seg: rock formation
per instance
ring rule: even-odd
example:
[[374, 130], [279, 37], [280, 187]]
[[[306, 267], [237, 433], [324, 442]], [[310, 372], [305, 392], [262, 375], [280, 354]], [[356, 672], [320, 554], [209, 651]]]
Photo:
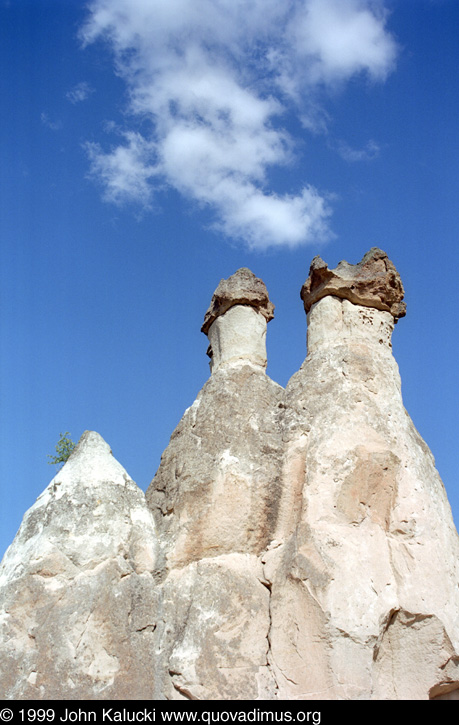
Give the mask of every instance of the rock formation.
[[27, 514], [0, 568], [0, 696], [9, 699], [199, 699], [210, 700], [459, 699], [459, 541], [447, 499], [432, 456], [403, 407], [398, 369], [390, 348], [394, 323], [405, 314], [402, 282], [393, 264], [380, 249], [372, 249], [357, 266], [342, 261], [334, 271], [316, 256], [301, 292], [308, 320], [308, 355], [284, 390], [266, 375], [266, 330], [274, 309], [263, 283], [245, 267], [218, 285], [201, 330], [210, 338], [211, 376], [174, 432], [145, 498], [96, 433], [85, 433], [73, 455]]
[[384, 252], [377, 248], [372, 248], [363, 258], [360, 263], [353, 265], [343, 260], [334, 270], [329, 270], [327, 265], [318, 255], [313, 259], [310, 269], [309, 276], [302, 288], [301, 295], [306, 313], [310, 311], [312, 305], [324, 297], [332, 295], [342, 299], [346, 299], [355, 304], [391, 312], [395, 320], [406, 315], [406, 304], [402, 302], [404, 295], [404, 289], [399, 275], [395, 267]]
[[167, 574], [162, 591], [167, 609], [163, 630], [158, 629], [161, 650], [169, 664], [161, 690], [168, 698], [217, 699], [269, 699], [275, 695], [275, 683], [268, 664], [270, 617], [270, 596], [260, 557], [269, 544], [277, 520], [281, 486], [282, 434], [278, 419], [283, 389], [266, 376], [266, 326], [274, 311], [264, 284], [247, 269], [241, 269], [228, 280], [220, 282], [205, 318], [203, 328], [210, 340], [212, 374], [192, 406], [187, 410], [162, 458], [160, 467], [147, 493], [147, 502], [155, 513], [162, 550], [163, 571]]
[[144, 495], [112, 455], [108, 446], [97, 433], [86, 432], [67, 462], [26, 514], [16, 538], [6, 553], [0, 571], [0, 698], [5, 699], [76, 699], [150, 699], [153, 695], [155, 664], [152, 654], [157, 612], [154, 579], [157, 551], [157, 538], [153, 518], [145, 503]]
[[[384, 253], [373, 248], [355, 268], [343, 262], [322, 285], [316, 302], [309, 300], [317, 268], [326, 266], [315, 261], [301, 294], [308, 311], [308, 355], [299, 372], [289, 380], [284, 397], [286, 415], [283, 420], [285, 471], [282, 482], [281, 516], [275, 536], [280, 546], [265, 555], [265, 572], [272, 585], [272, 661], [281, 697], [323, 699], [426, 699], [459, 687], [459, 542], [444, 489], [431, 454], [403, 407], [398, 368], [391, 351], [391, 336], [395, 320], [400, 316], [403, 289], [398, 275]], [[390, 272], [375, 276], [374, 287], [368, 275], [361, 286], [362, 270], [377, 265]]]

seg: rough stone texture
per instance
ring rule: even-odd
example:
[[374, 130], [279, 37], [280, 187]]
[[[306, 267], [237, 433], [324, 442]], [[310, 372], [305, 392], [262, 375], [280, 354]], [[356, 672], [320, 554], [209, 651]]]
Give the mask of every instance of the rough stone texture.
[[97, 433], [86, 432], [68, 461], [26, 514], [16, 538], [6, 553], [0, 571], [0, 698], [5, 699], [49, 700], [54, 699], [147, 699], [152, 697], [155, 671], [152, 653], [154, 632], [156, 625], [156, 594], [153, 575], [155, 571], [157, 542], [153, 518], [146, 506], [144, 495], [112, 455], [108, 446]]
[[308, 356], [285, 390], [266, 376], [265, 326], [272, 313], [264, 284], [245, 269], [219, 285], [204, 327], [212, 346], [212, 375], [174, 431], [145, 499], [97, 434], [85, 434], [75, 453], [28, 513], [0, 571], [0, 696], [9, 699], [199, 699], [210, 700], [459, 699], [459, 540], [444, 489], [429, 450], [403, 407], [398, 369], [390, 348], [394, 323], [402, 313], [403, 288], [395, 268], [384, 253], [373, 248], [357, 266], [341, 263], [333, 272], [317, 257], [302, 293], [308, 313]]
[[163, 581], [159, 591], [162, 620], [157, 632], [163, 680], [157, 682], [157, 692], [171, 699], [271, 699], [275, 692], [275, 684], [268, 665], [270, 613], [269, 596], [259, 556], [267, 547], [276, 524], [280, 494], [282, 438], [278, 420], [283, 389], [266, 376], [266, 326], [273, 313], [264, 284], [247, 269], [242, 269], [227, 280], [221, 281], [214, 295], [203, 329], [207, 332], [212, 348], [211, 377], [183, 417], [162, 457], [160, 467], [147, 493], [147, 500], [155, 515], [161, 546], [160, 552]]
[[213, 373], [223, 364], [246, 360], [252, 364], [266, 368], [267, 364], [266, 345], [266, 333], [267, 323], [265, 317], [250, 306], [236, 305], [229, 309], [226, 314], [220, 316], [213, 322], [208, 331], [211, 354], [210, 368]]
[[171, 571], [161, 588], [162, 628], [158, 628], [159, 648], [161, 660], [159, 671], [167, 673], [165, 679], [157, 682], [157, 694], [171, 699], [236, 700], [274, 699], [275, 683], [268, 665], [270, 615], [269, 602], [269, 591], [263, 583], [263, 568], [255, 555], [234, 553], [225, 555], [213, 556]]
[[[212, 374], [172, 435], [170, 443], [162, 457], [160, 467], [147, 493], [147, 502], [155, 513], [161, 544], [162, 566], [167, 569], [183, 566], [206, 557], [237, 552], [259, 555], [268, 545], [276, 518], [280, 491], [280, 463], [282, 456], [282, 435], [278, 420], [283, 389], [265, 374], [266, 358], [266, 314], [246, 302], [251, 296], [272, 313], [273, 306], [269, 301], [264, 283], [243, 267], [227, 280], [222, 280], [213, 296], [210, 309], [216, 309], [217, 301], [232, 299], [232, 305], [220, 309], [207, 331], [208, 336], [215, 348], [216, 361], [212, 368]], [[242, 298], [244, 304], [235, 304]]]
[[[162, 458], [160, 467], [147, 493], [147, 500], [155, 515], [161, 546], [161, 563], [164, 579], [160, 589], [162, 624], [158, 629], [159, 647], [164, 664], [160, 671], [169, 673], [158, 689], [171, 699], [255, 699], [262, 693], [273, 695], [276, 686], [268, 669], [269, 597], [259, 556], [267, 546], [277, 519], [280, 485], [281, 438], [277, 424], [278, 402], [283, 389], [267, 378], [262, 368], [246, 362], [223, 366], [213, 373], [191, 408], [186, 412]], [[234, 425], [240, 433], [234, 436]]]
[[[259, 557], [268, 545], [277, 522], [282, 454], [282, 437], [278, 420], [283, 389], [267, 377], [264, 371], [265, 361], [258, 353], [264, 346], [266, 319], [252, 308], [238, 305], [214, 321], [207, 334], [213, 343], [218, 336], [220, 343], [216, 349], [218, 364], [213, 366], [212, 375], [182, 419], [161, 459], [161, 465], [147, 493], [147, 500], [154, 513], [161, 543], [161, 563], [164, 579], [160, 589], [162, 623], [157, 630], [165, 680], [158, 683], [158, 691], [170, 699], [270, 699], [274, 697], [275, 683], [268, 665], [270, 613], [268, 591]], [[234, 321], [241, 323], [239, 338]]]
[[406, 304], [402, 302], [404, 295], [404, 290], [399, 274], [385, 252], [374, 246], [357, 265], [353, 265], [342, 260], [334, 270], [329, 270], [327, 265], [318, 255], [313, 259], [310, 269], [309, 276], [302, 288], [301, 295], [306, 313], [310, 310], [312, 305], [327, 295], [331, 295], [351, 301], [352, 303], [391, 312], [395, 320], [406, 315]]
[[224, 315], [233, 305], [247, 305], [256, 309], [268, 322], [274, 317], [274, 306], [270, 301], [266, 287], [262, 280], [258, 278], [247, 268], [241, 268], [227, 279], [222, 279], [214, 293], [208, 310], [205, 315], [202, 331], [207, 335], [211, 325], [220, 315]]
[[[234, 552], [260, 554], [268, 544], [276, 521], [280, 494], [280, 463], [282, 456], [282, 441], [277, 418], [283, 389], [267, 377], [261, 368], [247, 363], [237, 363], [222, 367], [214, 373], [204, 386], [193, 405], [186, 411], [162, 457], [159, 469], [147, 492], [147, 502], [154, 512], [160, 540], [161, 566], [169, 569], [183, 566], [201, 559]], [[235, 425], [239, 435], [234, 435]]]
[[390, 337], [393, 321], [391, 313], [365, 307], [328, 295], [312, 306], [308, 316], [308, 355], [300, 371], [288, 382], [284, 400], [285, 471], [276, 540], [280, 543], [265, 555], [265, 576], [271, 583], [271, 661], [281, 697], [288, 699], [424, 699], [459, 689], [457, 658], [459, 643], [459, 544], [445, 490], [436, 471], [432, 455], [403, 407], [398, 369], [391, 352]]

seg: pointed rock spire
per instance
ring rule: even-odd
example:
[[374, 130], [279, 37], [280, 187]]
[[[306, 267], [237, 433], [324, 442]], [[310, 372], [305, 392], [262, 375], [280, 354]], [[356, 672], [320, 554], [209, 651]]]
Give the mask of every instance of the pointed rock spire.
[[157, 538], [153, 517], [145, 504], [145, 496], [113, 456], [108, 445], [99, 434], [87, 430], [64, 466], [25, 515], [18, 533], [0, 565], [0, 692], [3, 698], [40, 700], [65, 699], [149, 699], [153, 697], [154, 668], [152, 658], [156, 595], [155, 578]]
[[265, 334], [273, 309], [263, 283], [245, 268], [219, 284], [203, 326], [212, 347], [214, 372], [176, 428], [145, 498], [98, 434], [87, 431], [65, 465], [27, 514], [0, 567], [0, 693], [4, 699], [274, 700], [459, 699], [459, 541], [445, 492], [430, 452], [403, 407], [398, 369], [389, 344], [395, 320], [404, 313], [403, 288], [394, 266], [380, 249], [372, 249], [357, 266], [342, 261], [334, 271], [316, 257], [302, 295], [308, 316], [308, 357], [283, 390], [265, 374]]

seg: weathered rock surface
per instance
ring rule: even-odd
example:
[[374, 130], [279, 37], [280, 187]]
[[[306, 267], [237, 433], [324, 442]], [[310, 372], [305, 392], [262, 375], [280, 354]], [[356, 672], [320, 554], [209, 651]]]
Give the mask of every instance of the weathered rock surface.
[[6, 553], [0, 571], [0, 698], [5, 699], [124, 699], [133, 700], [153, 697], [154, 674], [153, 639], [156, 622], [156, 593], [153, 576], [156, 568], [157, 539], [152, 515], [146, 507], [144, 495], [112, 455], [108, 446], [97, 433], [86, 432], [68, 461], [26, 514], [16, 538]]
[[[278, 531], [274, 536], [281, 544], [265, 555], [265, 575], [272, 583], [271, 659], [279, 688], [279, 696], [288, 699], [427, 699], [459, 689], [458, 663], [459, 641], [459, 542], [446, 495], [431, 454], [403, 407], [398, 369], [391, 352], [392, 312], [355, 304], [336, 295], [333, 283], [308, 313], [308, 357], [287, 385], [284, 401], [285, 474], [283, 478]], [[380, 286], [380, 299], [388, 299], [385, 290]]]
[[[261, 369], [245, 362], [220, 368], [208, 381], [173, 433], [170, 444], [162, 456], [160, 468], [147, 492], [147, 502], [156, 515], [156, 523], [160, 539], [161, 565], [168, 570], [210, 557], [234, 552], [260, 554], [269, 543], [277, 517], [280, 494], [280, 463], [282, 456], [282, 441], [277, 419], [283, 389], [268, 378]], [[234, 424], [240, 434], [234, 435]]]
[[399, 373], [390, 345], [395, 321], [404, 314], [403, 287], [395, 267], [382, 250], [372, 249], [357, 266], [342, 261], [334, 271], [316, 257], [302, 292], [308, 320], [308, 355], [284, 390], [266, 375], [266, 326], [274, 311], [263, 283], [245, 268], [219, 284], [202, 327], [210, 340], [212, 374], [174, 432], [145, 498], [97, 434], [86, 433], [68, 462], [28, 513], [0, 568], [0, 696], [12, 699], [197, 699], [212, 700], [459, 699], [459, 541], [446, 495], [430, 452], [403, 406]]
[[201, 329], [203, 333], [208, 334], [209, 328], [218, 317], [225, 314], [230, 308], [236, 305], [247, 305], [252, 307], [269, 321], [274, 317], [274, 305], [270, 301], [266, 287], [262, 280], [258, 278], [247, 268], [241, 268], [227, 279], [222, 279], [214, 293], [209, 307], [205, 315], [204, 322]]
[[406, 304], [402, 302], [404, 295], [404, 290], [399, 274], [385, 252], [374, 246], [357, 265], [353, 265], [342, 260], [334, 270], [329, 270], [327, 265], [318, 255], [312, 260], [309, 276], [302, 288], [301, 296], [307, 314], [312, 305], [324, 297], [331, 294], [356, 304], [392, 312], [391, 313], [396, 320], [406, 314]]
[[[383, 251], [372, 249], [357, 266], [342, 263], [317, 286], [317, 270], [328, 268], [316, 261], [305, 287], [318, 296], [308, 309], [308, 358], [283, 391], [263, 374], [265, 360], [258, 346], [266, 324], [254, 307], [235, 304], [213, 320], [207, 332], [216, 353], [212, 375], [176, 430], [147, 496], [156, 516], [167, 576], [162, 590], [170, 612], [161, 642], [168, 659], [175, 696], [210, 699], [424, 699], [437, 696], [450, 698], [457, 687], [459, 546], [449, 506], [432, 457], [403, 407], [398, 369], [390, 348], [395, 319], [402, 314], [403, 287], [395, 268]], [[192, 613], [182, 629], [172, 613], [183, 611], [191, 600]], [[224, 621], [233, 634], [226, 655], [220, 647]], [[258, 627], [249, 627], [248, 612], [256, 612]], [[226, 616], [221, 620], [223, 591]]]
[[208, 330], [209, 345], [208, 354], [211, 358], [210, 365], [213, 374], [222, 364], [246, 361], [256, 366], [260, 366], [264, 369], [267, 365], [266, 340], [267, 321], [264, 316], [260, 314], [251, 306], [236, 305], [232, 307], [222, 316], [217, 317]]
[[[159, 688], [170, 698], [213, 699], [256, 699], [261, 693], [274, 695], [275, 685], [268, 669], [269, 595], [259, 557], [268, 545], [277, 522], [282, 454], [282, 436], [278, 420], [283, 389], [265, 375], [266, 309], [272, 310], [264, 285], [246, 270], [240, 270], [227, 282], [221, 282], [213, 299], [220, 299], [238, 282], [233, 304], [215, 318], [207, 332], [213, 348], [212, 375], [182, 419], [162, 457], [159, 469], [147, 493], [147, 500], [154, 513], [161, 543], [161, 562], [164, 579], [160, 593], [164, 625], [157, 630], [163, 659], [169, 662], [169, 676]], [[246, 302], [250, 295], [250, 286], [242, 287], [248, 294], [240, 295], [240, 279], [255, 283], [256, 300], [263, 300], [263, 311]]]
[[173, 569], [161, 587], [160, 597], [162, 618], [162, 628], [158, 630], [159, 671], [166, 674], [163, 680], [157, 680], [157, 695], [169, 699], [237, 700], [274, 699], [276, 688], [268, 663], [270, 618], [269, 591], [263, 581], [263, 569], [256, 555], [234, 553], [207, 557], [184, 567]]

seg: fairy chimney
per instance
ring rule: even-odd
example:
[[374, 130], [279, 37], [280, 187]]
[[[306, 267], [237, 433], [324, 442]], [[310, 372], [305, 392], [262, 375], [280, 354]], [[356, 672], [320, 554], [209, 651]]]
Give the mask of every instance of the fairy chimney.
[[240, 361], [248, 361], [265, 369], [267, 364], [266, 347], [266, 334], [267, 324], [274, 316], [274, 305], [270, 302], [265, 284], [247, 268], [242, 268], [227, 279], [222, 279], [214, 293], [201, 329], [209, 338], [208, 354], [211, 359], [211, 372], [216, 371], [220, 365]]
[[334, 270], [316, 256], [301, 292], [308, 325], [307, 359], [283, 389], [266, 375], [266, 328], [274, 309], [263, 282], [245, 267], [219, 283], [201, 329], [210, 338], [211, 375], [176, 427], [145, 497], [96, 433], [84, 434], [74, 454], [29, 511], [0, 568], [0, 695], [3, 699], [300, 700], [400, 700], [459, 699], [459, 541], [446, 495], [431, 453], [403, 406], [399, 369], [392, 354], [391, 337], [394, 325], [405, 313], [403, 284], [393, 264], [384, 252], [374, 247], [355, 265], [342, 261]]

